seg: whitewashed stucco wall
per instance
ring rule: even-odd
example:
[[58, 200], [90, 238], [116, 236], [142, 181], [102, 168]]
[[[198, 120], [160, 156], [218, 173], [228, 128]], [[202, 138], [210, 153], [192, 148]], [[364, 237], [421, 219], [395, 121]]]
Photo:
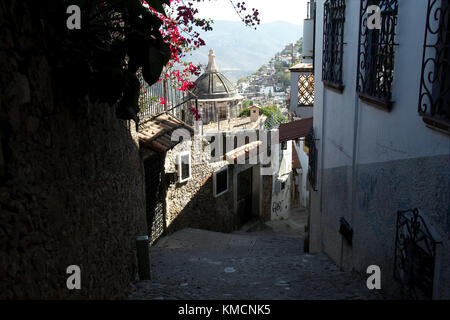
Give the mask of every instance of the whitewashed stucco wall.
[[302, 172], [300, 184], [301, 191], [300, 194], [301, 195], [300, 202], [301, 206], [306, 207], [308, 202], [309, 196], [309, 192], [307, 188], [307, 176], [309, 163], [308, 162], [308, 155], [303, 151], [304, 141], [300, 141], [299, 146], [296, 145], [296, 143], [292, 143], [292, 145], [295, 149], [297, 153], [299, 160], [300, 163], [302, 167]]
[[[344, 37], [343, 82], [345, 86], [342, 94], [325, 88], [320, 80], [322, 76], [323, 12], [324, 0], [317, 0], [316, 42], [314, 128], [317, 140], [318, 164], [317, 192], [311, 192], [310, 248], [312, 252], [323, 250], [345, 269], [355, 269], [363, 273], [369, 264], [381, 265], [383, 270], [382, 285], [390, 289], [394, 283], [392, 277], [395, 236], [395, 226], [397, 211], [417, 207], [428, 216], [444, 240], [439, 297], [450, 297], [449, 246], [450, 233], [449, 204], [449, 137], [427, 127], [417, 111], [427, 8], [427, 1], [417, 1], [399, 0], [399, 9], [396, 41], [393, 92], [394, 105], [391, 112], [378, 109], [361, 101], [356, 93], [356, 83], [360, 1], [346, 1]], [[340, 217], [345, 218], [354, 229], [353, 246], [349, 246], [338, 233]]]
[[[271, 219], [274, 220], [283, 218], [287, 218], [291, 207], [292, 170], [292, 141], [288, 141], [286, 150], [281, 150], [281, 143], [279, 146], [279, 151], [278, 158], [279, 166], [278, 171], [274, 174], [274, 178], [272, 182], [272, 188]], [[282, 181], [285, 185], [285, 189], [281, 190], [281, 185]], [[273, 157], [278, 157], [275, 153]]]

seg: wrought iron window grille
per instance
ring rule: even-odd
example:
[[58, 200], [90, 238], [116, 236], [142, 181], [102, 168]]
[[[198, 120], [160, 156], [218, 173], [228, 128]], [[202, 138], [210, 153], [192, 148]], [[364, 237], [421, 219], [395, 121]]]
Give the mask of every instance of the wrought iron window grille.
[[324, 23], [323, 27], [324, 31], [323, 42], [322, 77], [323, 83], [327, 86], [342, 92], [344, 88], [343, 81], [343, 57], [345, 10], [346, 9], [345, 0], [327, 0], [324, 5]]
[[311, 72], [304, 72], [300, 73], [298, 83], [298, 106], [301, 107], [312, 107], [314, 104], [314, 74], [311, 68]]
[[437, 258], [438, 245], [441, 244], [437, 234], [424, 216], [420, 214], [418, 208], [404, 211], [398, 211], [397, 216], [395, 249], [394, 272], [394, 277], [401, 285], [406, 294], [412, 299], [432, 299], [435, 289], [434, 285], [438, 283], [438, 274], [435, 270], [439, 264]]
[[421, 86], [419, 98], [418, 112], [422, 116], [425, 123], [430, 126], [438, 129], [448, 134], [450, 133], [450, 7], [449, 0], [428, 0], [428, 4], [425, 35], [421, 79]]
[[[398, 9], [398, 0], [361, 0], [358, 54], [357, 89], [360, 99], [374, 106], [390, 111], [393, 105], [392, 98], [392, 91], [394, 75], [394, 48], [398, 45], [395, 41]], [[367, 24], [368, 17], [367, 10], [370, 5], [377, 5], [381, 11], [381, 29], [369, 28]]]

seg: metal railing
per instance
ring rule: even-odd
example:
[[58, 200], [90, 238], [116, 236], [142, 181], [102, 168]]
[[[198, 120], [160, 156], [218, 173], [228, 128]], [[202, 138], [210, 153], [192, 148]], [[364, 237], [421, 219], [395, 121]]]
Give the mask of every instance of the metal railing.
[[413, 299], [432, 299], [434, 290], [437, 283], [435, 268], [437, 255], [437, 245], [441, 243], [437, 235], [432, 229], [430, 224], [424, 216], [420, 214], [418, 208], [404, 211], [398, 211], [397, 217], [395, 251], [394, 277], [402, 286], [408, 296]]
[[343, 88], [343, 80], [342, 76], [343, 70], [344, 32], [345, 16], [346, 5], [344, 0], [334, 0], [332, 1], [328, 0], [324, 5], [324, 18], [323, 55], [322, 80], [339, 88]]
[[[360, 11], [359, 44], [357, 79], [357, 89], [360, 98], [387, 110], [391, 110], [392, 104], [392, 89], [394, 74], [394, 65], [395, 47], [399, 44], [395, 43], [398, 8], [398, 0], [361, 0]], [[377, 5], [381, 10], [382, 23], [381, 24], [381, 29], [370, 29], [367, 23], [368, 15], [366, 15], [369, 5]]]
[[442, 130], [448, 134], [450, 131], [450, 0], [433, 1], [429, 0], [428, 6], [422, 66], [421, 85], [418, 110], [427, 124]]
[[273, 113], [265, 120], [264, 125], [264, 129], [269, 130], [278, 128], [280, 124], [289, 122], [291, 121], [288, 116], [282, 113]]
[[185, 116], [184, 114], [187, 109], [186, 105], [189, 100], [188, 93], [178, 89], [179, 85], [169, 80], [162, 80], [150, 86], [145, 82], [140, 74], [137, 75], [141, 83], [141, 90], [139, 100], [139, 113], [138, 115], [141, 120], [144, 118], [156, 115], [161, 113], [166, 112], [182, 120]]

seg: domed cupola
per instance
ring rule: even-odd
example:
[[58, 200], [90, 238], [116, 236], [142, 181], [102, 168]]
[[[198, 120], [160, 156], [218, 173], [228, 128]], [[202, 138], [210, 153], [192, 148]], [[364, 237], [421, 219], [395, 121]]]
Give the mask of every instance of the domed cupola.
[[236, 88], [232, 84], [224, 75], [220, 73], [215, 61], [215, 57], [214, 50], [211, 49], [209, 52], [209, 60], [204, 74], [201, 75], [195, 82], [196, 85], [192, 92], [198, 100], [203, 100], [228, 99], [239, 98]]

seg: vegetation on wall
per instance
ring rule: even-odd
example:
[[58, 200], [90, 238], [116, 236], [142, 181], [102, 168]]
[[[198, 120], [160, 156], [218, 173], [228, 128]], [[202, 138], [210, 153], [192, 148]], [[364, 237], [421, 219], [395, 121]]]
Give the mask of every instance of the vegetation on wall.
[[276, 128], [280, 125], [280, 124], [289, 122], [289, 120], [287, 116], [281, 113], [271, 113], [266, 120], [264, 124], [264, 129], [269, 130]]
[[[34, 2], [32, 6], [49, 36], [45, 39], [55, 75], [63, 81], [57, 81], [63, 88], [62, 97], [72, 100], [87, 97], [92, 102], [104, 102], [116, 106], [116, 116], [121, 119], [133, 119], [138, 122], [140, 83], [136, 74], [140, 71], [145, 82], [151, 85], [162, 79], [160, 77], [175, 78], [180, 84], [180, 90], [189, 90], [193, 85], [189, 80], [190, 74], [198, 74], [199, 67], [183, 60], [187, 53], [205, 44], [193, 28], [197, 27], [207, 31], [212, 29], [210, 19], [196, 18], [197, 10], [193, 8], [191, 1], [169, 0], [71, 0], [58, 0], [50, 2]], [[244, 22], [252, 27], [259, 23], [258, 12], [255, 8], [252, 14], [245, 15], [245, 6], [240, 3], [236, 5], [230, 0], [236, 11]], [[80, 8], [81, 28], [69, 29], [66, 24], [68, 16], [66, 9], [74, 4]]]
[[254, 102], [253, 101], [248, 99], [244, 99], [242, 103], [243, 108], [248, 108], [250, 106], [254, 105]]
[[[260, 108], [260, 114], [264, 115], [268, 118], [275, 117], [275, 118], [280, 120], [281, 121], [288, 122], [288, 118], [284, 115], [282, 113], [280, 109], [275, 105], [270, 105], [272, 106], [265, 106]], [[250, 109], [248, 109], [248, 107], [242, 109], [239, 115], [239, 117], [249, 117], [250, 115]]]

